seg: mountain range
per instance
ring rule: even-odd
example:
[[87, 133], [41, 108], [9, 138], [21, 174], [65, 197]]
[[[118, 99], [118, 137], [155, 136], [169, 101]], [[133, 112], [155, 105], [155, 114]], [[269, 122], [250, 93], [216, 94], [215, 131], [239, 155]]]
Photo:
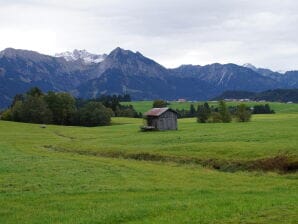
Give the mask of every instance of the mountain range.
[[53, 56], [46, 55], [31, 51], [8, 48], [0, 52], [0, 108], [8, 107], [16, 93], [22, 93], [26, 91], [31, 87], [36, 86], [40, 87], [44, 91], [62, 91], [72, 93], [75, 97], [88, 98], [94, 98], [104, 94], [121, 94], [126, 93], [131, 95], [132, 99], [137, 100], [150, 100], [158, 98], [170, 100], [181, 98], [192, 100], [205, 100], [210, 99], [228, 90], [238, 90], [256, 92], [279, 88], [288, 89], [298, 88], [298, 71], [291, 71], [283, 73], [275, 72], [268, 69], [258, 68], [251, 65], [240, 66], [235, 64], [221, 64], [217, 63], [203, 66], [197, 65], [183, 65], [174, 69], [169, 69], [144, 56], [139, 52], [133, 52], [129, 50], [125, 50], [118, 47], [109, 54], [92, 54], [84, 50], [75, 50], [71, 52], [60, 53]]

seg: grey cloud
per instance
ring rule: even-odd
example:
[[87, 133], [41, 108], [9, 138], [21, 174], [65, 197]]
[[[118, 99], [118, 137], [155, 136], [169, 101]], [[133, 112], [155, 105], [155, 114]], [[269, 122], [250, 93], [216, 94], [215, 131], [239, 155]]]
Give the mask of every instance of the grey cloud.
[[[33, 0], [0, 1], [1, 6], [0, 11], [0, 32], [19, 29], [39, 31], [45, 30], [56, 37], [52, 42], [49, 49], [38, 47], [46, 45], [42, 40], [33, 40], [40, 44], [29, 43], [29, 36], [27, 41], [16, 39], [16, 45], [23, 48], [34, 47], [38, 50], [48, 53], [76, 48], [86, 48], [91, 51], [100, 53], [107, 52], [118, 46], [140, 51], [145, 55], [149, 56], [167, 66], [174, 67], [184, 63], [203, 64], [217, 62], [225, 63], [232, 62], [240, 64], [250, 62], [259, 66], [272, 68], [278, 70], [298, 69], [296, 61], [298, 54], [297, 26], [298, 22], [298, 2], [294, 0], [273, 0], [269, 1], [249, 0], [124, 0], [75, 0], [69, 1], [47, 0], [41, 1]], [[9, 36], [0, 35], [0, 48], [6, 48], [1, 43], [9, 43]]]

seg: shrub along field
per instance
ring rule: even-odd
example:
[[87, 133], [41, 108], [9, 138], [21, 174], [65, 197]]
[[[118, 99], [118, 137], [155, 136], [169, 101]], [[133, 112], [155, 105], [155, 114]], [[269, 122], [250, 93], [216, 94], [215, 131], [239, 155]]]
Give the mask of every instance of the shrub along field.
[[[298, 177], [297, 173], [298, 145], [298, 113], [297, 104], [269, 104], [278, 114], [262, 115], [254, 115], [250, 123], [218, 123], [198, 124], [195, 118], [179, 119], [179, 131], [155, 132], [139, 132], [139, 128], [143, 123], [142, 119], [122, 118], [113, 118], [112, 126], [91, 128], [81, 127], [67, 127], [50, 125], [42, 129], [40, 125], [0, 121], [0, 223], [216, 223], [298, 223]], [[143, 112], [147, 107], [134, 102], [136, 109]]]

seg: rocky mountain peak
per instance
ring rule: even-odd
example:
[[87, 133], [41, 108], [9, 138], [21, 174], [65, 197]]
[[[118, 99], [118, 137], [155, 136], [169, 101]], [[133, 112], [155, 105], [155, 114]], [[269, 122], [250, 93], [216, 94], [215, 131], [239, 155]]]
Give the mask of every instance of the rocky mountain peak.
[[37, 52], [33, 51], [18, 49], [11, 48], [7, 48], [0, 52], [0, 58], [4, 57], [12, 59], [16, 59], [19, 58], [24, 60], [28, 60], [36, 62], [44, 61], [53, 59], [52, 58], [52, 57], [47, 55], [41, 54]]
[[137, 53], [131, 52], [133, 51], [123, 49], [119, 47], [116, 48], [112, 51], [111, 52], [108, 56], [108, 57], [113, 58], [121, 58], [126, 57], [133, 56]]
[[250, 69], [254, 71], [257, 71], [259, 69], [253, 65], [249, 63], [247, 63], [242, 66]]
[[107, 61], [111, 61], [115, 62], [119, 64], [125, 64], [130, 65], [134, 64], [135, 66], [137, 65], [142, 67], [145, 66], [158, 66], [163, 67], [156, 62], [155, 61], [144, 56], [139, 52], [135, 52], [128, 50], [123, 49], [119, 47], [118, 47], [112, 51], [107, 57]]

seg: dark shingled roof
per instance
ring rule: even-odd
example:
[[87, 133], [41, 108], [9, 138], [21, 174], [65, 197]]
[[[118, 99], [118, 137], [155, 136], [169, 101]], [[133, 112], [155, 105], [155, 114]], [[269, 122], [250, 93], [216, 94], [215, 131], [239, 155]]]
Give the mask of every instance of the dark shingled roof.
[[161, 115], [167, 111], [169, 110], [175, 113], [177, 113], [176, 111], [171, 109], [171, 108], [166, 107], [164, 108], [153, 108], [144, 114], [147, 116], [155, 116], [157, 117]]

